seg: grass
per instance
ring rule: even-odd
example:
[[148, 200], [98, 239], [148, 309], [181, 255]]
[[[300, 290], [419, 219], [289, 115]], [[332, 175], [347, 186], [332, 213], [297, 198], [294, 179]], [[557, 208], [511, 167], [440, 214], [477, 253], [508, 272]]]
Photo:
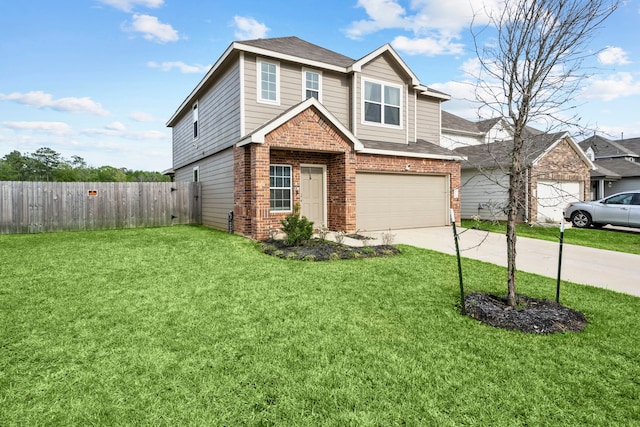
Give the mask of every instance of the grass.
[[[635, 254], [640, 254], [640, 237], [638, 233], [621, 231], [622, 230], [587, 228], [589, 229], [569, 228], [565, 228], [564, 243], [595, 248]], [[516, 231], [518, 236], [558, 242], [560, 233], [559, 226], [530, 226], [527, 224], [517, 224]], [[462, 220], [462, 227], [469, 228], [475, 227], [480, 229], [504, 234], [506, 231], [506, 223], [503, 222], [495, 223], [488, 221], [477, 222], [472, 220]]]
[[[321, 262], [289, 261], [262, 254], [257, 244], [243, 238], [199, 227], [178, 226], [169, 228], [0, 236], [0, 425], [425, 425], [558, 426], [638, 425], [640, 421], [640, 300], [635, 297], [569, 283], [563, 285], [563, 303], [585, 313], [590, 323], [583, 333], [541, 336], [498, 330], [458, 314], [459, 292], [455, 257], [406, 246], [395, 257]], [[504, 268], [464, 259], [465, 289], [504, 293]], [[554, 298], [555, 280], [519, 272], [519, 292], [538, 297]]]

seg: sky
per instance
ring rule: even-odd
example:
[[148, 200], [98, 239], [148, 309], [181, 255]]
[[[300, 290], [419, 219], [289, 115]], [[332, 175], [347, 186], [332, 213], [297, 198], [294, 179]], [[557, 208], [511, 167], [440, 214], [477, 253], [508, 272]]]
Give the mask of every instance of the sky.
[[[14, 150], [31, 154], [41, 147], [50, 147], [67, 159], [77, 154], [93, 167], [108, 165], [135, 170], [162, 171], [172, 167], [171, 130], [165, 126], [168, 119], [232, 41], [274, 37], [295, 36], [358, 60], [386, 43], [391, 44], [424, 85], [446, 92], [453, 98], [443, 104], [443, 110], [474, 120], [475, 108], [469, 105], [469, 73], [477, 62], [470, 26], [475, 11], [475, 23], [485, 22], [481, 10], [494, 8], [500, 0], [283, 0], [275, 2], [240, 0], [32, 0], [14, 1], [2, 0], [0, 7], [0, 158]], [[592, 41], [584, 65], [591, 75], [576, 95], [576, 112], [586, 130], [614, 139], [640, 137], [640, 0], [624, 1], [619, 9], [607, 20]]]

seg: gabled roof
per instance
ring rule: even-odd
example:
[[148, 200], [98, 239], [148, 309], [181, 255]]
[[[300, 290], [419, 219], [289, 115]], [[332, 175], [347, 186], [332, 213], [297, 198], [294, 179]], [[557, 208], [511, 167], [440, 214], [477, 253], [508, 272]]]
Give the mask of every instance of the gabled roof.
[[[513, 144], [513, 140], [508, 140], [457, 148], [453, 150], [466, 156], [468, 160], [462, 164], [463, 169], [475, 168], [479, 167], [486, 168], [501, 166], [508, 166], [511, 162], [510, 156]], [[539, 133], [528, 137], [523, 150], [524, 166], [527, 167], [535, 165], [549, 152], [563, 140], [567, 140], [585, 163], [589, 165], [591, 169], [595, 168], [594, 164], [588, 159], [584, 153], [567, 132], [559, 132], [555, 133]]]
[[239, 52], [245, 52], [326, 70], [347, 74], [360, 71], [363, 65], [380, 55], [389, 54], [410, 79], [414, 88], [423, 95], [444, 100], [449, 100], [450, 96], [434, 89], [421, 85], [417, 77], [392, 47], [386, 44], [360, 59], [356, 60], [296, 37], [279, 37], [281, 38], [260, 39], [232, 42], [198, 84], [185, 99], [166, 124], [170, 127], [174, 125], [183, 112], [193, 101], [201, 90], [223, 65], [228, 58], [232, 57]]
[[374, 59], [386, 53], [387, 53], [393, 57], [395, 61], [411, 79], [412, 85], [416, 86], [420, 84], [419, 79], [391, 46], [390, 44], [386, 44], [361, 58], [349, 67], [349, 71], [362, 72], [362, 67]]
[[257, 143], [262, 144], [265, 140], [265, 136], [307, 109], [312, 107], [316, 109], [321, 116], [328, 122], [332, 124], [343, 136], [353, 144], [355, 150], [359, 150], [364, 148], [361, 142], [328, 110], [315, 98], [312, 97], [290, 108], [240, 140], [236, 146], [243, 146], [252, 143]]
[[637, 153], [633, 148], [637, 150], [636, 145], [636, 139], [616, 141], [611, 140], [598, 135], [594, 135], [580, 142], [579, 144], [582, 149], [585, 150], [592, 146], [596, 159], [609, 158], [632, 157], [640, 157], [639, 149]]

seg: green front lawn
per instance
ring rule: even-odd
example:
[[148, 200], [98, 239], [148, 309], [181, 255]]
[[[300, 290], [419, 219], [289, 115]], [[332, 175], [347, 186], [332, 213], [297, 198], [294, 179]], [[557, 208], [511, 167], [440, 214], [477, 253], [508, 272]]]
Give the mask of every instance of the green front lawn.
[[[564, 243], [595, 248], [635, 254], [640, 254], [640, 235], [636, 232], [620, 230], [590, 228], [586, 229], [572, 228], [565, 228], [564, 239]], [[559, 225], [543, 226], [523, 224], [517, 224], [516, 229], [518, 236], [534, 238], [558, 242], [560, 234]], [[506, 232], [506, 223], [502, 222], [498, 223], [494, 223], [487, 221], [478, 222], [471, 220], [462, 220], [462, 226], [466, 228], [470, 228], [474, 227], [480, 229], [505, 234]]]
[[[289, 261], [262, 254], [256, 242], [201, 227], [178, 226], [169, 228], [0, 236], [0, 425], [368, 425], [593, 426], [640, 425], [640, 299], [600, 289], [567, 283], [562, 290], [563, 303], [585, 313], [589, 322], [584, 332], [541, 336], [498, 330], [458, 314], [459, 292], [455, 257], [406, 246], [395, 257], [317, 262]], [[505, 269], [464, 259], [467, 290], [504, 293]], [[553, 299], [556, 281], [520, 272], [519, 292]]]

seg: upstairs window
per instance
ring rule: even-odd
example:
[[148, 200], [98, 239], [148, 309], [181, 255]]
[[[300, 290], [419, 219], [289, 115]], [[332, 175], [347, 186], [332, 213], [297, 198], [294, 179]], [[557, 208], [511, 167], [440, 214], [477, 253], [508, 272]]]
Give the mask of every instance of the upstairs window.
[[258, 60], [258, 78], [259, 88], [258, 99], [260, 102], [275, 103], [275, 104], [279, 103], [279, 65], [276, 63], [263, 60]]
[[193, 105], [192, 110], [193, 130], [193, 137], [194, 139], [198, 138], [199, 133], [198, 132], [198, 104], [197, 102]]
[[401, 87], [396, 85], [386, 84], [365, 80], [363, 94], [363, 122], [399, 127], [401, 123]]
[[317, 72], [308, 70], [303, 70], [303, 93], [304, 99], [308, 99], [312, 97], [316, 98], [317, 100], [321, 101], [321, 74]]
[[286, 212], [291, 211], [292, 202], [291, 204], [291, 166], [285, 165], [270, 165], [270, 211], [284, 211]]

